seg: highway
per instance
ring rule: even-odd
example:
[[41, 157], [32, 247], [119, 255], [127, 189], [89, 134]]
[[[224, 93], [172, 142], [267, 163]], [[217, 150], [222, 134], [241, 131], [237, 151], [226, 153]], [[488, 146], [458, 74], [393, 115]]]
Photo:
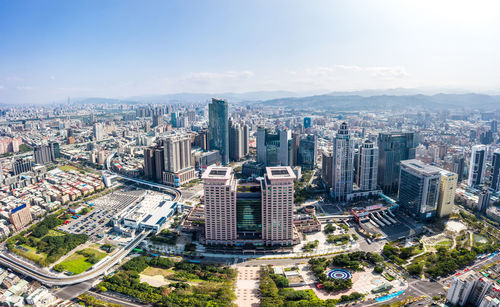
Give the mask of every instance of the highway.
[[58, 276], [42, 272], [41, 269], [24, 264], [25, 263], [18, 262], [2, 253], [0, 255], [0, 264], [10, 268], [26, 276], [28, 276], [48, 286], [63, 286], [81, 283], [99, 276], [106, 273], [108, 269], [115, 265], [120, 261], [144, 239], [151, 232], [147, 231], [145, 230], [110, 258], [105, 258], [102, 262], [98, 263], [89, 271], [73, 276]]

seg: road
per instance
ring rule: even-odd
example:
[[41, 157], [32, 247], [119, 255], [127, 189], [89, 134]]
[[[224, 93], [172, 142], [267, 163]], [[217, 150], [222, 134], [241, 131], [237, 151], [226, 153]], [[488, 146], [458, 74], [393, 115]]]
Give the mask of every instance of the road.
[[65, 286], [84, 282], [92, 279], [106, 273], [108, 269], [115, 265], [133, 249], [145, 238], [149, 235], [150, 231], [145, 231], [129, 242], [129, 244], [109, 258], [106, 258], [101, 262], [97, 264], [90, 270], [75, 276], [58, 276], [46, 273], [40, 268], [29, 265], [25, 263], [13, 260], [12, 257], [6, 256], [7, 252], [2, 252], [0, 255], [0, 264], [10, 268], [26, 276], [28, 276], [48, 286]]
[[112, 303], [121, 305], [125, 307], [139, 307], [150, 306], [152, 305], [141, 303], [137, 304], [134, 302], [130, 301], [130, 298], [123, 296], [119, 296], [118, 294], [104, 293], [99, 293], [91, 291], [88, 291], [87, 294], [92, 296], [96, 298], [97, 299], [110, 303]]

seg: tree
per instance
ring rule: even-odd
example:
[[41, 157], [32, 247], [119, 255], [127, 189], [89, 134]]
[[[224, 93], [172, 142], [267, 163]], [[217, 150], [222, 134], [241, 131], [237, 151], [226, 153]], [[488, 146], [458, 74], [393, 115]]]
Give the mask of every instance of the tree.
[[328, 223], [324, 228], [324, 232], [327, 234], [333, 233], [336, 229], [336, 228], [332, 223]]
[[423, 269], [423, 265], [421, 264], [416, 263], [414, 264], [408, 265], [406, 269], [410, 275], [419, 275], [421, 274]]
[[270, 276], [273, 280], [278, 288], [284, 288], [289, 286], [289, 282], [287, 278], [285, 276], [277, 274], [270, 274]]
[[374, 272], [378, 273], [378, 274], [382, 273], [384, 269], [382, 268], [384, 267], [379, 266], [375, 266], [374, 268]]

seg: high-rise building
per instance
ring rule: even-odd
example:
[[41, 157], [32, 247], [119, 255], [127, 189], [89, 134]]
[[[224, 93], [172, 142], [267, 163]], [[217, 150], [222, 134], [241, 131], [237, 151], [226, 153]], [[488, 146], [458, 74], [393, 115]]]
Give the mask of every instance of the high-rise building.
[[[317, 159], [317, 150], [318, 146], [317, 137], [314, 135], [308, 135], [301, 138], [299, 142], [298, 153], [297, 152], [298, 157], [297, 162], [294, 166], [298, 165], [305, 169], [311, 170], [315, 168]], [[292, 137], [292, 148], [294, 143]]]
[[206, 130], [200, 130], [195, 136], [193, 144], [195, 147], [199, 147], [200, 148], [204, 151], [208, 151], [209, 146], [208, 145], [208, 131]]
[[312, 124], [312, 121], [310, 117], [304, 117], [304, 129], [311, 128]]
[[267, 167], [264, 178], [261, 182], [262, 200], [262, 238], [265, 245], [273, 245], [288, 246], [293, 244], [293, 227], [294, 181], [296, 177], [293, 171], [290, 167]]
[[290, 131], [285, 129], [276, 131], [278, 133], [270, 133], [267, 128], [259, 127], [257, 131], [257, 163], [263, 163], [267, 166], [289, 166], [289, 147]]
[[32, 216], [30, 211], [30, 207], [29, 203], [27, 203], [19, 206], [11, 210], [9, 216], [10, 221], [14, 226], [16, 230], [20, 230], [21, 229], [27, 225], [32, 221]]
[[205, 220], [205, 239], [207, 244], [212, 245], [235, 245], [237, 238], [236, 203], [237, 184], [230, 167], [219, 167], [211, 166], [202, 174], [202, 179], [204, 183], [204, 198]]
[[361, 191], [371, 191], [376, 190], [377, 186], [378, 159], [379, 154], [378, 149], [372, 141], [366, 140], [362, 145], [359, 150], [356, 182]]
[[437, 213], [437, 217], [445, 217], [449, 216], [452, 212], [457, 184], [458, 180], [458, 174], [444, 170], [441, 170], [439, 198], [438, 200]]
[[146, 179], [153, 180], [157, 182], [162, 182], [163, 178], [163, 173], [165, 168], [164, 161], [164, 149], [160, 144], [155, 145], [157, 146], [149, 147], [144, 149], [144, 175]]
[[171, 124], [173, 128], [178, 127], [178, 122], [177, 124], [178, 118], [177, 112], [172, 112], [171, 115]]
[[299, 164], [299, 157], [300, 137], [300, 133], [298, 133], [294, 132], [293, 134], [292, 132], [292, 136], [290, 144], [290, 149], [289, 158], [290, 166], [298, 166]]
[[496, 120], [492, 120], [491, 123], [490, 128], [493, 133], [496, 133], [498, 130], [498, 121]]
[[337, 201], [345, 200], [347, 195], [353, 192], [354, 152], [354, 145], [351, 139], [347, 124], [344, 121], [341, 125], [333, 142], [332, 178], [332, 196]]
[[484, 189], [479, 193], [478, 198], [477, 211], [482, 212], [480, 213], [485, 213], [488, 208], [489, 208], [490, 204], [490, 192], [486, 189]]
[[50, 162], [56, 162], [57, 159], [60, 158], [60, 151], [59, 144], [56, 142], [49, 142], [51, 143], [34, 146], [33, 150], [34, 160], [35, 158], [35, 163], [42, 165], [44, 165]]
[[163, 114], [153, 114], [152, 119], [152, 123], [153, 121], [152, 127], [154, 127], [161, 126], [163, 123]]
[[151, 147], [146, 147], [148, 148], [144, 148], [144, 177], [147, 179], [153, 179], [154, 177], [154, 161], [153, 157], [154, 149]]
[[222, 99], [217, 99], [213, 98], [211, 103], [209, 105], [209, 144], [210, 150], [219, 150], [222, 157], [222, 162], [225, 166], [229, 161], [229, 128], [228, 105], [227, 101]]
[[95, 123], [93, 126], [93, 134], [95, 141], [99, 141], [103, 139], [104, 137], [104, 128], [102, 124], [100, 123]]
[[398, 195], [400, 204], [402, 208], [415, 218], [419, 220], [428, 220], [436, 215], [440, 189], [441, 169], [424, 163], [418, 160], [413, 159], [409, 160], [401, 161], [399, 185], [399, 191]]
[[[238, 161], [248, 154], [248, 144], [244, 143], [246, 139], [248, 142], [248, 126], [236, 123], [236, 124], [231, 125], [229, 133], [229, 156], [230, 160], [234, 161]], [[245, 130], [247, 134], [246, 133], [247, 137], [245, 137]]]
[[467, 306], [490, 307], [496, 307], [500, 305], [500, 292], [495, 287], [494, 281], [491, 280], [481, 274], [479, 274], [473, 270], [470, 270], [466, 272], [454, 277], [451, 282], [446, 297], [448, 303], [453, 306]]
[[204, 185], [205, 223], [205, 243], [209, 245], [225, 245], [257, 247], [265, 245], [270, 246], [290, 246], [298, 241], [293, 232], [293, 199], [295, 175], [290, 167], [267, 167], [263, 178], [257, 181], [249, 182], [236, 182], [230, 167], [209, 166], [202, 176]]
[[331, 188], [333, 183], [332, 180], [332, 168], [333, 156], [331, 152], [325, 151], [323, 152], [322, 153], [322, 165], [321, 176], [323, 181], [327, 187], [327, 188]]
[[400, 162], [404, 160], [414, 159], [416, 146], [418, 145], [414, 133], [410, 132], [408, 133], [380, 133], [378, 137], [377, 144], [379, 150], [378, 173], [378, 184], [385, 194], [392, 195], [397, 193], [398, 189], [398, 184], [400, 169]]
[[184, 132], [175, 132], [173, 131], [162, 138], [162, 142], [164, 157], [164, 162], [163, 183], [177, 187], [190, 181], [195, 178], [195, 173], [192, 161], [191, 150], [191, 139], [189, 134]]
[[13, 162], [13, 171], [14, 175], [17, 175], [22, 173], [31, 171], [32, 169], [32, 161], [29, 159], [25, 159], [21, 158], [16, 160]]
[[486, 145], [476, 145], [472, 147], [472, 151], [471, 155], [468, 176], [469, 174], [468, 181], [468, 186], [474, 187], [478, 187], [484, 183], [484, 178], [486, 170]]
[[490, 188], [495, 192], [496, 192], [500, 191], [500, 148], [496, 149], [493, 155], [491, 172], [490, 181]]

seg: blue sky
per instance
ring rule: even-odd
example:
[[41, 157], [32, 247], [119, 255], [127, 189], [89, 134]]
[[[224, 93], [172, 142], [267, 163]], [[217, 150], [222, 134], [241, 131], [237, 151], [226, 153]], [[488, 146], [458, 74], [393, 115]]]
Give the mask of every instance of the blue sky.
[[259, 1], [216, 1], [175, 0], [167, 1], [46, 1], [0, 0], [0, 102], [15, 103], [39, 103], [63, 100], [67, 97], [116, 97], [183, 92], [217, 93], [267, 90], [324, 91], [394, 88], [398, 87], [419, 88], [437, 87], [481, 91], [499, 91], [500, 87], [500, 6], [496, 0], [486, 1], [398, 1], [332, 1]]

